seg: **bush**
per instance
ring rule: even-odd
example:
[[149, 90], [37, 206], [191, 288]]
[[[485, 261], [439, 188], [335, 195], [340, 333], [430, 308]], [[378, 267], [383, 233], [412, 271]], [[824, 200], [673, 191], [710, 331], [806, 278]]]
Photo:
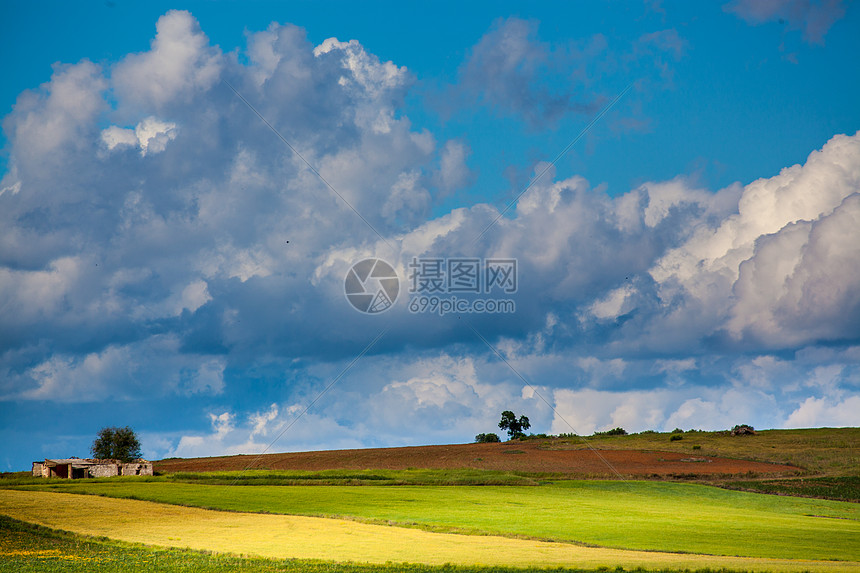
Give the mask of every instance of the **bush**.
[[694, 450], [699, 450], [701, 449], [701, 445], [693, 445], [692, 448]]
[[595, 432], [593, 436], [604, 436], [627, 435], [627, 431], [620, 427], [619, 427], [603, 432]]
[[754, 435], [757, 433], [752, 426], [745, 424], [737, 425], [732, 428], [731, 433], [732, 436], [743, 435]]
[[501, 442], [500, 438], [497, 434], [493, 433], [482, 433], [475, 436], [475, 443], [490, 443]]
[[651, 434], [655, 434], [660, 433], [655, 430], [652, 430], [648, 429], [650, 430], [645, 430], [639, 433], [643, 435]]
[[679, 434], [684, 433], [684, 430], [676, 427], [671, 433], [674, 434]]
[[675, 433], [673, 433], [670, 437], [670, 441], [678, 441], [683, 439], [683, 436], [679, 434]]

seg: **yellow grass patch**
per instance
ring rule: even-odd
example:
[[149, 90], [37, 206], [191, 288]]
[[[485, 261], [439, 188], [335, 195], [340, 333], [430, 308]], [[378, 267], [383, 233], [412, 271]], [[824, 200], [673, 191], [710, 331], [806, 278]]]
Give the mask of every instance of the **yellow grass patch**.
[[140, 501], [47, 492], [0, 490], [0, 513], [19, 520], [77, 533], [145, 544], [279, 558], [295, 558], [377, 563], [396, 562], [439, 564], [531, 566], [561, 566], [589, 568], [622, 566], [626, 568], [724, 568], [755, 571], [858, 571], [860, 563], [743, 558], [619, 550], [488, 536], [474, 536], [434, 533], [413, 529], [366, 524], [347, 520], [278, 515], [223, 512]]

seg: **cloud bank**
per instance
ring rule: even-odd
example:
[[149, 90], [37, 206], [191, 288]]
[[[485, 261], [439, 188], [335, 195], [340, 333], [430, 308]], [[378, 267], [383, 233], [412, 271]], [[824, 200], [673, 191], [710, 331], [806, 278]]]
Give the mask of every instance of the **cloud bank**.
[[[586, 433], [619, 425], [629, 429], [720, 428], [743, 422], [775, 427], [860, 424], [860, 134], [837, 134], [804, 162], [750, 183], [714, 191], [697, 188], [684, 177], [647, 183], [614, 197], [580, 177], [557, 178], [552, 169], [482, 236], [499, 211], [481, 202], [432, 217], [432, 207], [473, 181], [467, 139], [440, 140], [404, 115], [404, 99], [415, 79], [408, 69], [370, 54], [359, 42], [329, 39], [314, 47], [299, 27], [275, 24], [249, 36], [244, 60], [213, 46], [190, 13], [172, 10], [159, 19], [150, 49], [103, 68], [89, 61], [56, 66], [49, 82], [22, 94], [3, 125], [9, 141], [9, 168], [0, 185], [0, 400], [17, 402], [84, 403], [100, 401], [195, 400], [196, 416], [211, 428], [164, 434], [149, 429], [152, 456], [260, 452], [386, 327], [386, 334], [317, 406], [279, 440], [276, 449], [459, 441], [493, 428], [500, 409], [528, 410], [535, 431]], [[353, 311], [343, 294], [343, 278], [352, 263], [372, 255], [387, 259], [403, 278], [413, 257], [517, 258], [520, 284], [515, 315], [424, 316], [407, 313], [405, 296], [380, 321]], [[500, 21], [477, 43], [462, 68], [464, 89], [534, 126], [592, 105], [543, 91], [536, 80], [554, 48], [541, 44], [527, 21]], [[661, 33], [642, 38], [640, 48], [679, 58], [685, 46], [675, 34]], [[294, 147], [295, 153], [232, 92], [230, 84]], [[231, 406], [253, 384], [258, 406]], [[507, 358], [509, 369], [475, 332]], [[303, 158], [343, 197], [335, 195]]]

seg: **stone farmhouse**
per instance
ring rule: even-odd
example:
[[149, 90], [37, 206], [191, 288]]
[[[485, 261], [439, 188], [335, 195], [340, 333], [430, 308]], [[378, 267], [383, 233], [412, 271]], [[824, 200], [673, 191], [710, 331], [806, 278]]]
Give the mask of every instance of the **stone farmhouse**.
[[70, 458], [68, 459], [47, 459], [43, 462], [33, 462], [31, 474], [35, 477], [55, 477], [67, 479], [71, 479], [136, 475], [153, 475], [153, 463], [145, 460], [136, 460], [128, 463], [124, 463], [118, 460], [106, 459], [92, 459]]

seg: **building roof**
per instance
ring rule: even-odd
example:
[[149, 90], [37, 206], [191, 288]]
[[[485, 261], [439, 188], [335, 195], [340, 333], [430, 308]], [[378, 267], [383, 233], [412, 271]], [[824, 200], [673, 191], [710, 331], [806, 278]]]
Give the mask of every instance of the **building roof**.
[[99, 460], [93, 459], [71, 458], [66, 459], [46, 459], [45, 463], [49, 465], [64, 465], [68, 464], [79, 465], [92, 465], [111, 464], [118, 463], [114, 460]]
[[[85, 459], [79, 458], [57, 459], [48, 459], [46, 458], [44, 463], [48, 465], [65, 465], [69, 464], [86, 466], [95, 465], [119, 464], [124, 463], [119, 460], [109, 459]], [[152, 463], [142, 459], [138, 459], [128, 463]], [[35, 462], [39, 464], [43, 462]]]

